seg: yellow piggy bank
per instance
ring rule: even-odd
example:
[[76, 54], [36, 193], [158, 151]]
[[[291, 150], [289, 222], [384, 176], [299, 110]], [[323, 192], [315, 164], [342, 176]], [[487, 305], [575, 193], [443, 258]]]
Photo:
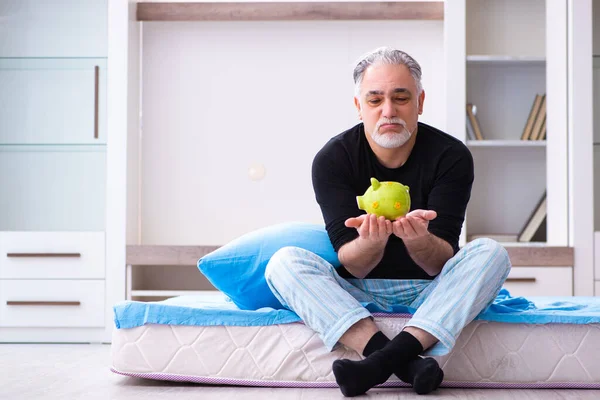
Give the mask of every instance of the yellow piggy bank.
[[383, 216], [390, 220], [394, 220], [405, 215], [409, 212], [411, 204], [409, 187], [397, 182], [390, 181], [380, 182], [375, 178], [370, 178], [371, 185], [362, 196], [357, 196], [357, 201], [359, 209], [378, 216]]

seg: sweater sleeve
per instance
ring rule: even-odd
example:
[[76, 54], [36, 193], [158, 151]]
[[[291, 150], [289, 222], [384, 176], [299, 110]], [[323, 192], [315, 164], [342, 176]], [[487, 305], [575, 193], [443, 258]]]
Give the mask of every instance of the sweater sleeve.
[[336, 252], [345, 244], [355, 239], [358, 235], [357, 229], [345, 227], [345, 222], [348, 218], [355, 217], [365, 213], [359, 210], [356, 199], [357, 195], [353, 187], [352, 178], [352, 166], [348, 155], [342, 145], [330, 142], [314, 157], [312, 168], [312, 181], [316, 199], [321, 209], [327, 231], [332, 244]]
[[436, 236], [448, 242], [452, 247], [455, 254], [459, 249], [458, 245], [459, 237], [465, 217], [466, 209], [470, 198], [471, 190], [474, 179], [474, 171], [472, 155], [466, 147], [461, 145], [456, 145], [446, 151], [440, 159], [433, 185], [428, 197], [428, 209], [436, 211], [438, 216], [429, 223], [429, 231]]

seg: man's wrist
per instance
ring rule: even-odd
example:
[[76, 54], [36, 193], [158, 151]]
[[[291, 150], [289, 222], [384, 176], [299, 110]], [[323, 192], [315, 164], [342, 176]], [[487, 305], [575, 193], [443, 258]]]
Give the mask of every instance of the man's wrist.
[[413, 239], [403, 239], [406, 245], [410, 246], [410, 247], [416, 251], [420, 251], [425, 249], [429, 247], [431, 243], [432, 239], [432, 235], [429, 231], [427, 234]]
[[384, 240], [377, 241], [366, 239], [360, 236], [356, 239], [356, 246], [361, 252], [376, 253], [380, 252], [384, 250], [387, 243], [389, 236]]

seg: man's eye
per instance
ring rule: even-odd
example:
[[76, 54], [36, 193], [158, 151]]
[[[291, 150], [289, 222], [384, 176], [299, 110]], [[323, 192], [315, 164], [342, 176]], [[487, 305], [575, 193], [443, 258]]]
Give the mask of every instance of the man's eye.
[[408, 101], [408, 98], [396, 98], [396, 101], [403, 102]]
[[376, 104], [380, 102], [380, 100], [378, 99], [372, 99], [368, 100], [368, 103], [371, 104]]

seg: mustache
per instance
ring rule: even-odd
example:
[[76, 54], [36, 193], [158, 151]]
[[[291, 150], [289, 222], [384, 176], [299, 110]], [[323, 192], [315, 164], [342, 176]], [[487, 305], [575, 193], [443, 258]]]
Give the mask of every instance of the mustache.
[[385, 118], [381, 118], [377, 123], [375, 127], [375, 132], [379, 131], [380, 126], [384, 124], [397, 124], [402, 125], [406, 130], [406, 123], [403, 119], [399, 118], [390, 118], [392, 119]]

